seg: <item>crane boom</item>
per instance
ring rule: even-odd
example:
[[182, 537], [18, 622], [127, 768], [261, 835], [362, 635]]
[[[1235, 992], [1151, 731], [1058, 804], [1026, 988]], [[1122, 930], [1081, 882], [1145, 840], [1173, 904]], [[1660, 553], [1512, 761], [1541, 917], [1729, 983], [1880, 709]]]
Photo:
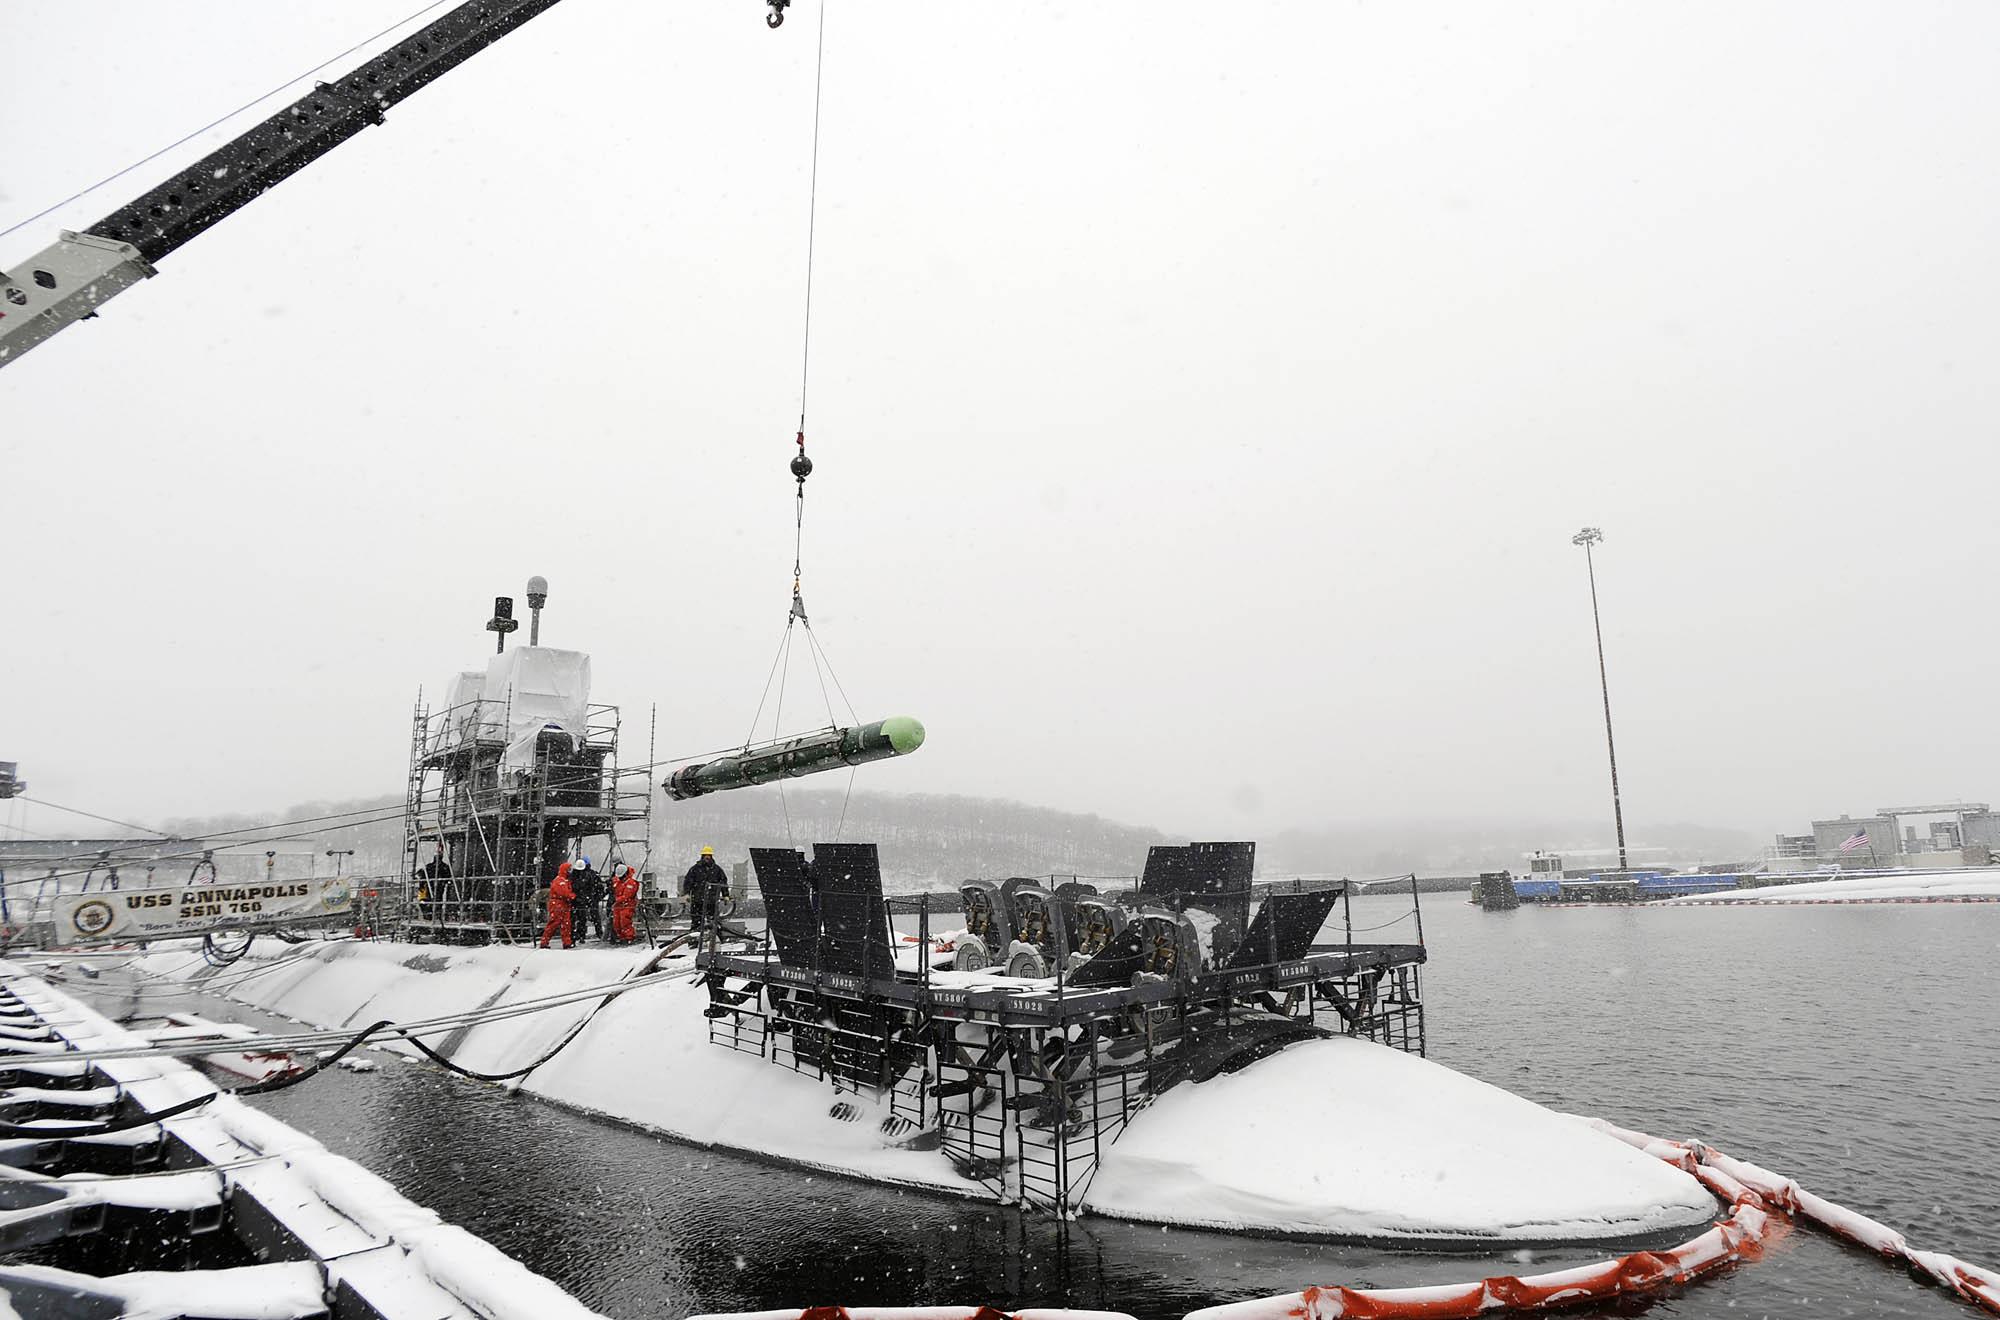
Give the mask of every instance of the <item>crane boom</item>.
[[104, 301], [155, 273], [155, 262], [383, 117], [391, 107], [552, 6], [559, 0], [468, 0], [335, 81], [316, 85], [312, 91], [82, 232], [63, 231], [58, 241], [0, 278], [0, 368], [73, 323], [92, 316]]

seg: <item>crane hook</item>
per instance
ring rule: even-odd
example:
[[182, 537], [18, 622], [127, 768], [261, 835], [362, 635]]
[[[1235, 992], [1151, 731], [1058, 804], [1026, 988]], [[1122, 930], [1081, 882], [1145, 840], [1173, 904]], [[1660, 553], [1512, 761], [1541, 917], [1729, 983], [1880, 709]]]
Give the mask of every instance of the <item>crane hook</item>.
[[767, 15], [767, 26], [774, 30], [780, 27], [784, 21], [784, 11], [788, 6], [791, 0], [768, 0], [770, 11]]

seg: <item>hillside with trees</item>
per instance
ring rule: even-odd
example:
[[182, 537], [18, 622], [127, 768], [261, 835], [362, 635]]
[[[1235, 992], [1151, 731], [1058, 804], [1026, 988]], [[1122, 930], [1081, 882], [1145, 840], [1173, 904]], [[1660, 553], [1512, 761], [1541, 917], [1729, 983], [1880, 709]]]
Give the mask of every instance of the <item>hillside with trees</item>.
[[[820, 841], [873, 841], [880, 846], [885, 879], [892, 890], [950, 887], [963, 878], [1055, 874], [1126, 878], [1140, 872], [1151, 843], [1188, 841], [1188, 836], [1003, 799], [941, 794], [896, 794], [789, 786], [782, 797], [773, 788], [725, 793], [678, 803], [656, 797], [652, 827], [653, 867], [663, 877], [681, 873], [706, 844], [726, 863], [744, 859], [751, 846], [809, 846]], [[1462, 875], [1503, 868], [1523, 869], [1523, 856], [1538, 847], [1564, 853], [1575, 865], [1610, 864], [1603, 822], [1434, 820], [1415, 822], [1344, 822], [1321, 827], [1266, 830], [1257, 838], [1260, 875], [1270, 878], [1298, 875], [1345, 875], [1358, 879], [1410, 873]], [[277, 850], [279, 875], [330, 871], [326, 849], [354, 849], [343, 869], [355, 875], [394, 875], [402, 865], [401, 797], [386, 796], [337, 802], [309, 802], [258, 817], [241, 814], [164, 822], [179, 835], [209, 837], [229, 829], [245, 840], [280, 832], [301, 838], [240, 844], [223, 858], [227, 872], [245, 878], [261, 873], [265, 847]], [[1734, 862], [1758, 856], [1757, 841], [1743, 831], [1670, 823], [1632, 832], [1632, 861], [1637, 866]], [[358, 825], [306, 819], [362, 811]], [[281, 830], [251, 829], [270, 821], [305, 821]]]
[[1120, 824], [1097, 816], [1063, 812], [1002, 799], [950, 795], [855, 792], [850, 799], [840, 792], [791, 788], [782, 799], [771, 790], [724, 794], [656, 806], [653, 829], [656, 867], [663, 875], [685, 869], [703, 845], [713, 846], [724, 861], [744, 858], [750, 846], [783, 846], [788, 838], [802, 850], [819, 841], [870, 841], [879, 846], [887, 888], [909, 890], [950, 886], [963, 878], [1061, 874], [1128, 877], [1140, 873], [1149, 844], [1166, 841], [1157, 831]]
[[[1159, 833], [1106, 820], [998, 799], [928, 794], [903, 795], [788, 789], [783, 797], [773, 790], [720, 794], [679, 803], [656, 797], [653, 821], [654, 868], [661, 876], [677, 876], [707, 844], [726, 862], [744, 859], [751, 846], [784, 846], [788, 839], [804, 850], [819, 841], [872, 841], [880, 845], [886, 881], [891, 889], [915, 890], [977, 876], [1064, 874], [1130, 876], [1139, 873], [1149, 844], [1164, 840]], [[313, 801], [259, 816], [236, 814], [172, 820], [163, 826], [181, 837], [215, 838], [222, 845], [235, 845], [218, 856], [228, 874], [245, 879], [261, 872], [265, 848], [276, 850], [279, 875], [329, 872], [328, 849], [354, 851], [343, 867], [351, 875], [392, 875], [401, 870], [403, 843], [400, 795], [335, 802]], [[359, 811], [356, 824], [314, 819]], [[284, 820], [302, 822], [294, 827], [255, 828]], [[300, 837], [266, 841], [272, 833]]]

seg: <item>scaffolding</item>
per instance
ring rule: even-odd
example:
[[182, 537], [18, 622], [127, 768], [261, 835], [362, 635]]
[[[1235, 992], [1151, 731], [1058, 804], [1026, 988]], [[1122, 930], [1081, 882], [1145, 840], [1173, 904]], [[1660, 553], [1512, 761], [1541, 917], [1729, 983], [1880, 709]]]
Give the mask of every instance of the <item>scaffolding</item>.
[[533, 739], [531, 754], [514, 738], [511, 702], [473, 699], [432, 711], [420, 697], [413, 711], [404, 822], [404, 865], [398, 882], [376, 897], [371, 927], [409, 941], [466, 944], [527, 942], [537, 936], [543, 924], [545, 892], [561, 863], [581, 853], [602, 857], [607, 875], [613, 865], [632, 865], [641, 875], [643, 905], [656, 886], [648, 866], [650, 845], [652, 733], [649, 727], [647, 762], [627, 768], [618, 764], [621, 712], [616, 705], [588, 704], [582, 727], [573, 734], [550, 726]]

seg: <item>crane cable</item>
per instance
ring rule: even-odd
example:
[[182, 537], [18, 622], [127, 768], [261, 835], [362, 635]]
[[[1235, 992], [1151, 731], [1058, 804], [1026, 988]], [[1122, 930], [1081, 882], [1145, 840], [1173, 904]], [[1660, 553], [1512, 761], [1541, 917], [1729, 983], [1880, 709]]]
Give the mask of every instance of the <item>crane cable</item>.
[[816, 224], [817, 167], [818, 163], [822, 104], [825, 18], [829, 0], [822, 0], [819, 15], [812, 142], [810, 160], [808, 224], [804, 301], [799, 425], [796, 437], [797, 452], [788, 466], [796, 481], [794, 577], [790, 618], [809, 623], [801, 593], [803, 518], [806, 480], [813, 470], [813, 464], [806, 452], [806, 430], [809, 387], [810, 343]]
[[[775, 741], [779, 736], [794, 639], [794, 628], [802, 625], [830, 728], [839, 727], [839, 718], [831, 699], [832, 691], [839, 691], [854, 723], [860, 721], [813, 628], [802, 594], [803, 548], [803, 522], [806, 480], [815, 468], [806, 448], [810, 371], [810, 346], [816, 239], [817, 175], [822, 120], [825, 19], [829, 0], [821, 0], [816, 49], [813, 124], [810, 162], [807, 244], [801, 354], [800, 415], [789, 470], [795, 482], [795, 547], [792, 589], [785, 624], [767, 680], [743, 743], [743, 751], [750, 748], [775, 683], [777, 695], [770, 737]], [[778, 782], [789, 847], [793, 842], [792, 824], [783, 780]], [[854, 771], [851, 767], [847, 794], [851, 797]], [[843, 826], [848, 802], [844, 799], [840, 818]]]

